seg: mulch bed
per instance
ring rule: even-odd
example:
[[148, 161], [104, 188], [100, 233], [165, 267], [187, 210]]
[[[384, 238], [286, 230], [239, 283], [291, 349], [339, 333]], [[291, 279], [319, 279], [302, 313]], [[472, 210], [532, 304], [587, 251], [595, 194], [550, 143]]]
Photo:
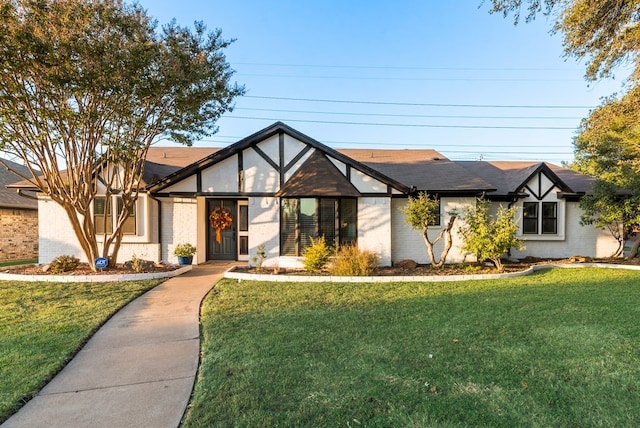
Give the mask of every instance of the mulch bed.
[[[381, 267], [375, 270], [374, 276], [426, 276], [449, 275], [492, 274], [497, 272], [492, 265], [473, 263], [446, 264], [443, 268], [433, 268], [429, 265], [419, 265], [413, 269], [397, 267]], [[516, 262], [503, 261], [504, 272], [516, 272], [525, 270], [532, 265], [588, 262], [639, 265], [640, 259], [636, 258], [629, 261], [618, 258], [589, 259], [572, 257], [567, 259], [542, 259], [530, 257]], [[81, 263], [75, 271], [62, 273], [57, 275], [71, 275], [75, 276], [92, 275], [111, 275], [145, 273], [166, 272], [176, 270], [182, 266], [157, 264], [141, 271], [135, 271], [120, 264], [96, 272], [92, 271], [87, 263]], [[240, 266], [235, 269], [245, 273], [303, 275], [324, 275], [329, 277], [330, 273], [326, 271], [314, 273], [299, 269], [271, 268], [264, 268], [260, 271], [254, 268]], [[0, 273], [5, 273], [29, 275], [56, 275], [50, 272], [45, 272], [42, 265], [21, 265], [0, 268]]]
[[167, 265], [157, 264], [144, 270], [138, 271], [126, 268], [122, 265], [111, 266], [96, 272], [92, 271], [88, 263], [81, 263], [74, 271], [59, 273], [53, 273], [49, 271], [45, 272], [42, 265], [23, 265], [6, 267], [0, 268], [0, 273], [6, 273], [28, 275], [67, 275], [74, 276], [97, 275], [113, 275], [134, 274], [147, 273], [166, 272], [175, 270], [181, 267], [176, 265]]
[[[379, 267], [371, 276], [430, 276], [453, 275], [492, 274], [498, 273], [492, 263], [485, 264], [479, 263], [457, 263], [455, 264], [448, 264], [441, 268], [434, 268], [429, 265], [420, 264], [414, 268], [403, 268], [394, 266], [390, 267]], [[504, 273], [518, 272], [523, 271], [534, 265], [549, 264], [582, 263], [588, 262], [593, 263], [601, 263], [624, 264], [636, 265], [640, 264], [640, 260], [636, 258], [629, 261], [617, 258], [613, 259], [609, 258], [595, 259], [580, 257], [573, 257], [565, 259], [545, 259], [529, 257], [516, 262], [508, 261], [503, 261]], [[257, 269], [248, 267], [235, 267], [236, 271], [245, 273], [304, 276], [313, 275], [327, 276], [331, 275], [328, 271], [316, 272], [311, 272], [300, 269], [270, 268], [264, 268], [259, 271]]]

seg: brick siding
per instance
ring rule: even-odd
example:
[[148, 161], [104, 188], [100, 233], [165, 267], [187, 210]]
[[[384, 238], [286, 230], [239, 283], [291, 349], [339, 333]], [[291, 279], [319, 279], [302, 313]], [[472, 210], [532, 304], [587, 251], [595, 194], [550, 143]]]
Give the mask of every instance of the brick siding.
[[0, 208], [0, 262], [38, 259], [38, 212], [34, 210], [7, 208]]

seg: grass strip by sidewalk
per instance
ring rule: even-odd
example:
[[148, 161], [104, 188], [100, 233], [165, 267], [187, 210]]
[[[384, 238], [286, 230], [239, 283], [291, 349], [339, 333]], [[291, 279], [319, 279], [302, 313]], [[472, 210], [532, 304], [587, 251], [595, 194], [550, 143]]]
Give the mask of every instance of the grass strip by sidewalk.
[[100, 325], [125, 304], [162, 282], [161, 280], [103, 283], [39, 283], [0, 281], [0, 422], [4, 421], [39, 391], [69, 360]]
[[202, 306], [203, 355], [196, 388], [183, 425], [192, 426], [640, 426], [640, 272], [603, 269], [556, 269], [525, 277], [499, 280], [433, 283], [363, 284], [236, 282], [228, 279], [218, 284]]

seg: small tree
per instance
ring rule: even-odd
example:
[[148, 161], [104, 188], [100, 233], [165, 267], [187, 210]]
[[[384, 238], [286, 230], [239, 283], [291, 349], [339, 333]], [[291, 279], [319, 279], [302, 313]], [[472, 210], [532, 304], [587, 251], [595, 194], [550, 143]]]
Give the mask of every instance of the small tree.
[[[449, 212], [449, 220], [436, 237], [435, 239], [431, 240], [428, 233], [430, 226], [437, 224], [440, 217], [440, 202], [437, 196], [432, 198], [424, 192], [420, 192], [417, 198], [409, 197], [408, 203], [402, 210], [405, 215], [405, 222], [413, 228], [422, 232], [422, 236], [428, 251], [430, 262], [433, 267], [441, 267], [445, 264], [447, 256], [452, 246], [452, 239], [451, 232], [455, 221], [457, 217], [457, 212], [453, 211]], [[444, 248], [440, 256], [440, 260], [436, 262], [434, 251], [434, 245], [444, 238]]]
[[[618, 187], [600, 180], [595, 186], [593, 194], [584, 196], [580, 201], [580, 206], [583, 210], [580, 221], [581, 225], [592, 225], [603, 230], [607, 230], [618, 243], [616, 250], [612, 253], [610, 257], [618, 257], [622, 255], [624, 247], [624, 242], [632, 233], [637, 231], [637, 226], [640, 222], [640, 196], [618, 196]], [[628, 258], [634, 257], [640, 244], [640, 240], [636, 239]]]
[[518, 227], [515, 217], [517, 211], [515, 207], [507, 209], [502, 206], [499, 207], [495, 217], [489, 214], [490, 202], [480, 198], [474, 207], [465, 208], [463, 216], [466, 224], [460, 228], [459, 232], [463, 239], [463, 251], [476, 256], [479, 261], [487, 259], [491, 260], [499, 271], [503, 270], [501, 258], [510, 248], [523, 249], [523, 243], [515, 237]]

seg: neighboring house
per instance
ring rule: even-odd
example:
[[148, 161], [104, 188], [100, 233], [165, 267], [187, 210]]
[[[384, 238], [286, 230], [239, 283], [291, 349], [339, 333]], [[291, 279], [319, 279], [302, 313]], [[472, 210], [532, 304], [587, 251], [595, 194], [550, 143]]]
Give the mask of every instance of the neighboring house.
[[[525, 241], [526, 249], [511, 252], [512, 257], [521, 258], [526, 256], [557, 258], [575, 255], [606, 257], [616, 249], [617, 243], [608, 233], [580, 223], [579, 198], [591, 190], [594, 179], [548, 163], [516, 162], [452, 161], [434, 150], [376, 150], [372, 149], [334, 150], [282, 123], [278, 122], [226, 148], [151, 147], [144, 176], [147, 192], [141, 195], [119, 254], [119, 261], [129, 260], [132, 255], [158, 261], [177, 262], [172, 250], [178, 244], [188, 242], [197, 246], [196, 264], [212, 260], [251, 260], [261, 244], [268, 254], [264, 266], [292, 267], [301, 265], [301, 254], [312, 238], [323, 234], [330, 243], [354, 244], [377, 253], [383, 266], [408, 257], [422, 263], [428, 263], [427, 252], [420, 233], [406, 224], [401, 208], [407, 204], [408, 196], [423, 191], [439, 196], [441, 203], [441, 225], [446, 224], [450, 211], [475, 204], [476, 198], [484, 195], [495, 204], [518, 207], [519, 237]], [[61, 208], [46, 198], [39, 199], [40, 219], [50, 219], [40, 230], [40, 262], [44, 264], [60, 254], [82, 254]], [[210, 223], [210, 213], [220, 209], [229, 210], [230, 227], [217, 233]], [[456, 263], [465, 259], [456, 226], [453, 234], [454, 244], [448, 260]], [[103, 216], [104, 200], [97, 199], [94, 216]], [[437, 234], [440, 226], [434, 225], [432, 233]]]
[[6, 166], [28, 176], [28, 169], [24, 166], [3, 158], [0, 164], [0, 263], [17, 261], [34, 260], [38, 258], [38, 224], [37, 201], [34, 194], [29, 192], [24, 196], [20, 194], [14, 189], [7, 189], [6, 186], [17, 181], [21, 178], [9, 170]]

